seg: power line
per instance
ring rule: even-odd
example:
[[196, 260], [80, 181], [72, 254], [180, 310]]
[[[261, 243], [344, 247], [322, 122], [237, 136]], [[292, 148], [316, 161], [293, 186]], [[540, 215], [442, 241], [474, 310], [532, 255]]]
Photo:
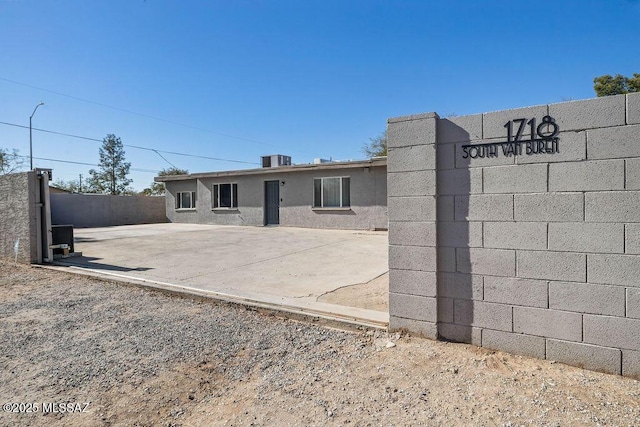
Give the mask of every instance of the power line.
[[[143, 150], [154, 152], [164, 158], [159, 153], [169, 154], [211, 160], [235, 163], [255, 165], [260, 165], [260, 163], [255, 162], [251, 162], [229, 159], [218, 158], [205, 156], [161, 150], [145, 147], [127, 144], [123, 144], [123, 146]], [[36, 128], [32, 128], [32, 130], [47, 133], [74, 138], [98, 142], [104, 142], [100, 139], [75, 135], [66, 133], [48, 130]], [[30, 128], [27, 126], [1, 121], [0, 124], [28, 129]], [[170, 164], [171, 164], [168, 160], [164, 159]]]
[[[33, 159], [49, 161], [55, 162], [75, 164], [81, 165], [101, 167], [99, 166], [101, 165], [89, 163], [65, 160], [46, 158], [37, 157], [33, 157]], [[157, 174], [160, 172], [156, 170], [146, 169], [134, 168], [130, 168], [131, 172], [132, 171]], [[24, 155], [18, 155], [18, 157], [27, 158], [31, 157]]]
[[[252, 143], [270, 146], [277, 148], [284, 148], [277, 145], [248, 138], [240, 137], [203, 128], [153, 116], [125, 109], [94, 101], [55, 91], [16, 81], [1, 77], [0, 80], [53, 94], [88, 103], [142, 117], [175, 125], [201, 131], [210, 133], [229, 138]], [[306, 154], [313, 154], [303, 151], [294, 149], [294, 151]]]
[[[70, 134], [63, 133], [54, 131], [35, 128], [31, 128], [34, 130], [42, 132], [48, 133], [65, 136], [81, 139], [93, 141], [102, 142], [102, 140], [94, 138], [86, 137]], [[24, 125], [15, 124], [15, 123], [4, 122], [0, 121], [0, 125], [1, 124], [22, 128], [27, 129], [29, 129], [29, 127]]]
[[174, 168], [177, 169], [177, 167], [163, 156], [156, 150], [154, 150], [155, 153], [168, 163]]

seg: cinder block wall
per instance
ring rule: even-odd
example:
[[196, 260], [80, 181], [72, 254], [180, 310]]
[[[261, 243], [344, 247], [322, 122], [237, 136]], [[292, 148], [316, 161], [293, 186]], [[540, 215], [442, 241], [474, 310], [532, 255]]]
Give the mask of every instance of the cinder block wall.
[[20, 238], [17, 261], [23, 263], [37, 262], [37, 245], [36, 212], [35, 200], [38, 189], [36, 176], [34, 172], [0, 175], [0, 258], [13, 261], [15, 257], [14, 249], [16, 241]]
[[54, 194], [50, 194], [52, 225], [72, 225], [76, 227], [98, 227], [139, 224], [158, 223], [167, 222], [164, 196], [126, 196], [95, 194]]
[[407, 329], [433, 339], [438, 337], [437, 289], [436, 273], [438, 269], [438, 260], [436, 230], [436, 144], [437, 115], [432, 113], [398, 118], [389, 120], [388, 127], [387, 194], [388, 198], [389, 236], [389, 308], [391, 329]]
[[[630, 94], [452, 118], [433, 118], [437, 134], [433, 143], [432, 129], [421, 129], [418, 137], [409, 117], [389, 120], [389, 174], [390, 254], [390, 304], [391, 326], [423, 331], [414, 322], [436, 323], [438, 337], [570, 364], [604, 372], [640, 377], [640, 94]], [[541, 120], [546, 115], [552, 116], [559, 127], [559, 153], [505, 156], [500, 148], [498, 157], [463, 158], [463, 145], [506, 141], [506, 122], [520, 118]], [[396, 170], [428, 170], [434, 159], [419, 159], [411, 153], [435, 148], [437, 171], [419, 178], [422, 187], [432, 187], [435, 174], [436, 207], [426, 205], [427, 195], [422, 196], [424, 207], [402, 201], [409, 184], [393, 186], [392, 167]], [[436, 211], [436, 236], [414, 231], [411, 239], [403, 236], [404, 228], [431, 223]], [[433, 277], [409, 275], [403, 271], [437, 271], [435, 292]], [[436, 261], [437, 269], [429, 270]]]

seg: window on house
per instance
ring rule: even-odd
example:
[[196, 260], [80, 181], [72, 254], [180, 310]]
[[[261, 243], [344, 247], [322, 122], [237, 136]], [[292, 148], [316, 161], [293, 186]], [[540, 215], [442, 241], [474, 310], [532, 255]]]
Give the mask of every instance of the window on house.
[[195, 209], [195, 204], [196, 198], [195, 191], [185, 191], [176, 193], [176, 209]]
[[213, 195], [212, 200], [213, 208], [238, 208], [238, 187], [236, 183], [228, 183], [224, 184], [213, 184]]
[[318, 178], [314, 179], [314, 207], [322, 208], [331, 207], [350, 207], [350, 177], [333, 177], [331, 178]]

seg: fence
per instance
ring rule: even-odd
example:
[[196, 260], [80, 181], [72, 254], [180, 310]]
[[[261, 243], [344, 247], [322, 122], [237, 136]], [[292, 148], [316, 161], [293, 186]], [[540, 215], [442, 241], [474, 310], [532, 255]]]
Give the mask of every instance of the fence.
[[51, 212], [53, 224], [69, 224], [75, 227], [96, 227], [167, 222], [164, 196], [123, 196], [88, 194], [51, 194]]
[[630, 94], [443, 119], [435, 113], [389, 119], [388, 191], [390, 259], [390, 328], [408, 329], [432, 338], [444, 338], [628, 376], [640, 376], [640, 94]]

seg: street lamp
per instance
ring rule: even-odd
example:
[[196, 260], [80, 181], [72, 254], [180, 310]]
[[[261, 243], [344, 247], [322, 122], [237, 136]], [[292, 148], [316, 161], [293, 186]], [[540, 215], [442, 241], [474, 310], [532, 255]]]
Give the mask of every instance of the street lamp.
[[32, 139], [32, 118], [34, 115], [39, 106], [44, 105], [44, 102], [40, 102], [34, 109], [32, 114], [29, 119], [30, 119], [30, 125], [29, 130], [30, 128], [30, 170], [33, 170], [33, 160]]

